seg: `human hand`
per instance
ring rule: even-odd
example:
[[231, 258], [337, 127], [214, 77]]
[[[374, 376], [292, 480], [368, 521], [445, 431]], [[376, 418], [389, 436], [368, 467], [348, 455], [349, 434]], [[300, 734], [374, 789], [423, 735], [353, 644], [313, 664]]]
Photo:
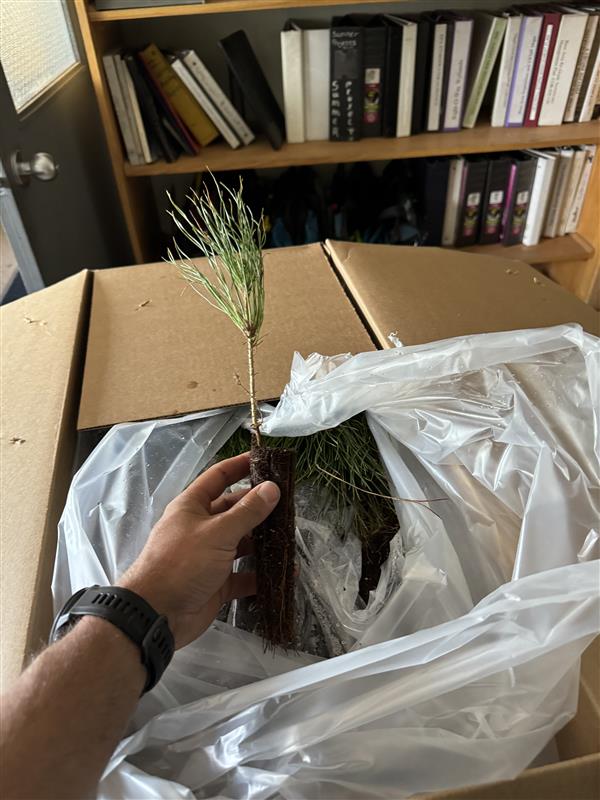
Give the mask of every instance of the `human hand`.
[[234, 560], [251, 552], [252, 544], [249, 535], [254, 527], [263, 522], [277, 504], [280, 494], [278, 487], [272, 481], [267, 481], [250, 490], [223, 494], [227, 487], [247, 476], [249, 472], [249, 455], [245, 454], [217, 463], [201, 475], [181, 494], [170, 503], [153, 529], [145, 546], [138, 558], [118, 583], [133, 591], [148, 601], [158, 613], [166, 615], [178, 649], [191, 642], [208, 628], [225, 602], [256, 593], [255, 573], [231, 573]]

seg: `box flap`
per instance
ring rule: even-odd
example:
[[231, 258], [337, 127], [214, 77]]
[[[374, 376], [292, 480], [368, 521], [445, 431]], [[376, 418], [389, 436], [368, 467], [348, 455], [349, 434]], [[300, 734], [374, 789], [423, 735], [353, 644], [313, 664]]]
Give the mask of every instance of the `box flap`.
[[[89, 336], [79, 419], [79, 429], [110, 425], [117, 422], [147, 419], [248, 402], [246, 390], [235, 381], [236, 372], [246, 385], [246, 355], [243, 337], [228, 319], [187, 288], [174, 267], [164, 263], [99, 271], [95, 273]], [[275, 250], [265, 252], [266, 307], [262, 341], [257, 357], [257, 384], [261, 399], [278, 398], [289, 378], [292, 357], [295, 350], [306, 356], [315, 351], [329, 355], [375, 349], [371, 339], [332, 270], [320, 244]]]
[[47, 633], [52, 616], [50, 585], [56, 542], [56, 526], [64, 503], [72, 466], [73, 448], [63, 446], [69, 437], [74, 445], [74, 419], [81, 373], [78, 355], [87, 317], [91, 273], [81, 273], [62, 282], [3, 307], [0, 312], [2, 355], [2, 434], [0, 440], [2, 526], [0, 536], [2, 558], [0, 564], [1, 675], [4, 688], [18, 675], [29, 652], [38, 649]]
[[597, 335], [600, 331], [600, 316], [596, 311], [528, 265], [514, 260], [438, 248], [422, 248], [359, 244], [327, 241], [326, 247], [335, 266], [371, 330], [382, 347], [392, 347], [388, 335], [394, 332], [403, 344], [410, 345], [475, 333], [549, 326], [569, 322], [578, 322], [588, 331]]

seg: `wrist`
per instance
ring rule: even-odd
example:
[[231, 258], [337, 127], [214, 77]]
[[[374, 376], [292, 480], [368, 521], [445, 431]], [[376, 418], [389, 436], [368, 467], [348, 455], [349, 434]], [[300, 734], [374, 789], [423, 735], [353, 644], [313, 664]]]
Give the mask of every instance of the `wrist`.
[[176, 650], [178, 646], [178, 638], [177, 634], [178, 630], [178, 616], [168, 596], [168, 593], [161, 589], [157, 581], [146, 579], [140, 575], [130, 574], [125, 574], [122, 578], [116, 585], [133, 592], [139, 596], [149, 604], [157, 614], [165, 616], [174, 639]]
[[[140, 695], [147, 679], [147, 670], [142, 661], [139, 647], [122, 631], [107, 620], [98, 617], [86, 616], [80, 619], [70, 633], [76, 635], [87, 645], [100, 642], [102, 651], [108, 654], [113, 653], [112, 662], [119, 665], [119, 673], [121, 681], [127, 676], [134, 686], [138, 696]], [[66, 637], [57, 643], [59, 647], [67, 638]]]

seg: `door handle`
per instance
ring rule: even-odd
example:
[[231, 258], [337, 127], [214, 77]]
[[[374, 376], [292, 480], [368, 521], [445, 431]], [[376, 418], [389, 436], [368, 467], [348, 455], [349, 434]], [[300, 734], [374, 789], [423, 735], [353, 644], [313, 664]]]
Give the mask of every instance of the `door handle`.
[[59, 166], [55, 161], [51, 154], [44, 152], [35, 153], [29, 161], [22, 159], [21, 151], [17, 150], [11, 156], [10, 162], [11, 170], [16, 181], [21, 186], [27, 186], [32, 176], [41, 181], [49, 181], [54, 179], [59, 171]]

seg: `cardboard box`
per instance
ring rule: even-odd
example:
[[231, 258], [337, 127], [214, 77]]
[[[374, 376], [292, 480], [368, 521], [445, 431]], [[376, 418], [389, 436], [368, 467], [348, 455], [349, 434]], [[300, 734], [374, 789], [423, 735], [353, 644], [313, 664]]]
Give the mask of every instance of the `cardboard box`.
[[[6, 689], [47, 636], [52, 616], [50, 586], [56, 543], [56, 529], [71, 478], [78, 429], [100, 427], [116, 422], [167, 416], [244, 402], [247, 395], [234, 379], [235, 372], [245, 379], [245, 343], [228, 321], [185, 288], [171, 266], [160, 264], [82, 273], [1, 309], [3, 417], [1, 444], [1, 499], [2, 516], [0, 578], [2, 689]], [[259, 359], [259, 385], [262, 399], [276, 398], [287, 381], [293, 352], [334, 354], [374, 349], [371, 332], [384, 347], [391, 329], [407, 344], [467, 333], [580, 321], [589, 331], [598, 322], [590, 308], [540, 277], [541, 285], [523, 278], [538, 276], [530, 267], [477, 255], [462, 256], [435, 249], [391, 248], [328, 243], [335, 271], [320, 245], [268, 252], [265, 259], [268, 298], [264, 344]], [[598, 736], [600, 717], [599, 654], [597, 645], [583, 656], [579, 713], [557, 738], [562, 763], [530, 770], [514, 781], [431, 795], [438, 799], [479, 798], [594, 798], [600, 762]], [[547, 298], [539, 308], [540, 292]]]

